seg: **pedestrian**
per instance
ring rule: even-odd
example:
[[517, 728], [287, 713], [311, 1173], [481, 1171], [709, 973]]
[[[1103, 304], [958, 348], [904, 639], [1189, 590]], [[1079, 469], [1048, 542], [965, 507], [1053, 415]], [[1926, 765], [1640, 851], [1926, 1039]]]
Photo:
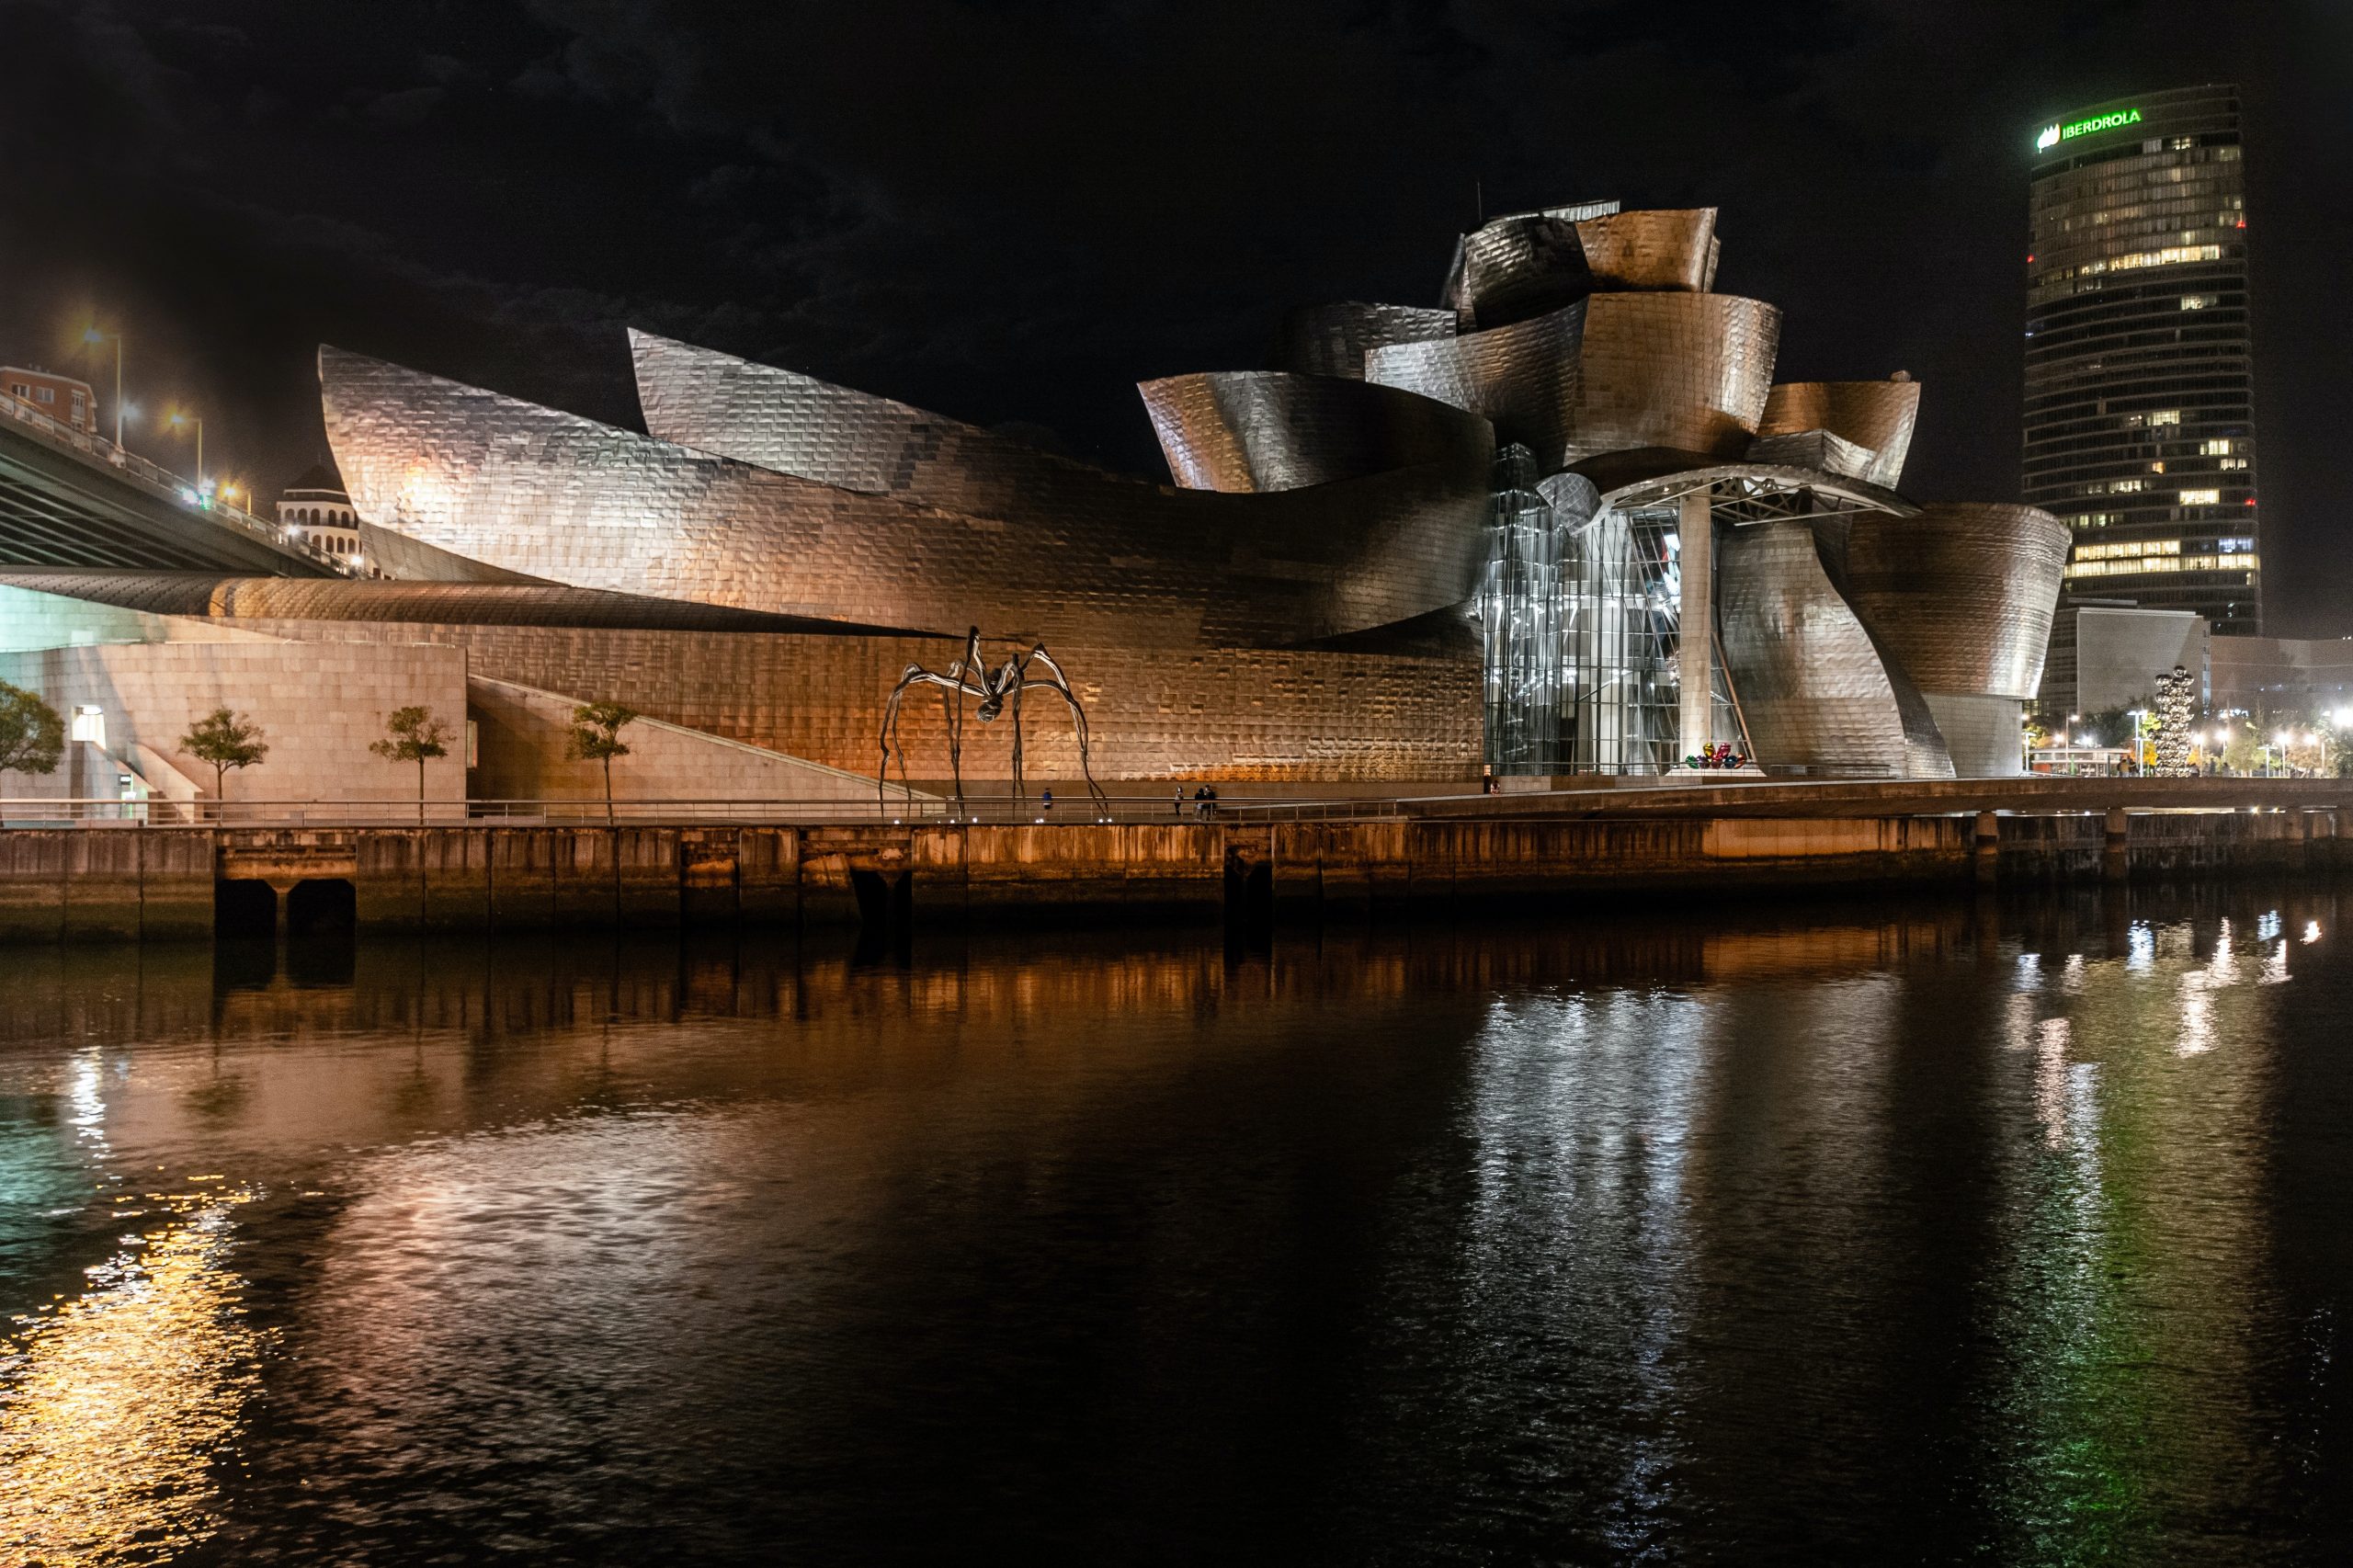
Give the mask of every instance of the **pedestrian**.
[[1217, 808], [1218, 793], [1212, 785], [1207, 789], [1207, 803], [1205, 815], [1214, 817]]
[[1180, 786], [1173, 792], [1172, 808], [1172, 814], [1181, 819], [1184, 808], [1185, 797]]
[[1053, 804], [1053, 797], [1051, 789], [1046, 789], [1041, 793], [1041, 809], [1048, 812], [1051, 811]]
[[1205, 820], [1209, 813], [1208, 794], [1205, 787], [1197, 786], [1193, 798], [1197, 817]]

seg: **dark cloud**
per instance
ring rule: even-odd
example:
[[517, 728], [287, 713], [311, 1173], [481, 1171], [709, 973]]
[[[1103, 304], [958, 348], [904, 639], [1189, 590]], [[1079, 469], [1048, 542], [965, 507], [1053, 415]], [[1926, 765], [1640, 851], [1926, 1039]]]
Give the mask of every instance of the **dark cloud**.
[[2236, 78], [2249, 102], [2266, 494], [2278, 604], [2290, 622], [2339, 624], [2353, 542], [2333, 521], [2347, 336], [2334, 280], [2347, 249], [2353, 134], [2337, 103], [2353, 53], [2343, 11], [2302, 0], [2253, 7], [2169, 0], [1688, 4], [1440, 0], [863, 0], [856, 6], [700, 0], [382, 0], [365, 8], [223, 0], [195, 24], [170, 0], [0, 0], [0, 114], [14, 156], [0, 167], [0, 352], [59, 359], [92, 310], [133, 331], [139, 386], [222, 409], [208, 441], [273, 480], [306, 464], [318, 443], [310, 351], [326, 339], [623, 423], [634, 419], [621, 327], [632, 322], [992, 423], [1046, 423], [1078, 452], [1133, 468], [1157, 464], [1131, 382], [1180, 369], [1256, 364], [1282, 306], [1316, 298], [1431, 299], [1456, 231], [1486, 210], [1593, 197], [1723, 209], [1724, 288], [1783, 304], [1789, 376], [1917, 374], [1927, 391], [1910, 486], [1927, 496], [2003, 496], [2016, 489], [2025, 131], [2056, 108], [2156, 85]]

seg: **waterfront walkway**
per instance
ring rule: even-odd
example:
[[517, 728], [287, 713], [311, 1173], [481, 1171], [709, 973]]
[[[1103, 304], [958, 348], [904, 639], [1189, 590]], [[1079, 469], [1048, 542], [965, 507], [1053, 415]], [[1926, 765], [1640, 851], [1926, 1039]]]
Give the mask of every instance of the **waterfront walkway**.
[[1516, 821], [1735, 817], [1870, 818], [2142, 812], [2339, 811], [2353, 801], [2353, 779], [2218, 778], [2178, 779], [2031, 776], [2009, 778], [1944, 780], [1643, 780], [1540, 790], [1340, 795], [1283, 791], [1279, 786], [1220, 785], [1226, 793], [1206, 808], [1185, 792], [1108, 793], [1099, 803], [1081, 787], [1052, 783], [1051, 801], [1038, 790], [1023, 798], [977, 791], [961, 802], [929, 794], [787, 800], [639, 799], [485, 800], [226, 801], [0, 799], [0, 826], [438, 827], [768, 825], [1051, 825], [1479, 820]]

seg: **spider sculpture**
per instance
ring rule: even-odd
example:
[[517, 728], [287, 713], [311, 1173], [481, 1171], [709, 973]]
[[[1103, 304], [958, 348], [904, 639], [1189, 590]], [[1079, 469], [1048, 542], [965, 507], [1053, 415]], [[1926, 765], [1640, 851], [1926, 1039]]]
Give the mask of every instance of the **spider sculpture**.
[[[1092, 777], [1086, 718], [1062, 668], [1041, 643], [1033, 643], [1026, 653], [1012, 653], [992, 670], [983, 660], [978, 627], [970, 629], [963, 656], [939, 674], [913, 664], [906, 666], [886, 704], [880, 734], [881, 762], [878, 777], [878, 801], [887, 805], [888, 776], [895, 749], [903, 790], [911, 802], [914, 794], [907, 779], [904, 747], [898, 744], [897, 727], [903, 699], [911, 687], [928, 685], [940, 688], [956, 803], [961, 808], [965, 801], [960, 762], [966, 698], [975, 699], [978, 721], [988, 724], [1007, 712], [1011, 719], [1011, 765], [1014, 799], [1024, 799], [1021, 712], [1023, 693], [1033, 687], [1057, 691], [1067, 704], [1074, 724], [1082, 772], [1092, 801], [1101, 815], [1109, 816], [1108, 800]], [[1043, 676], [1031, 674], [1033, 665], [1044, 668]]]

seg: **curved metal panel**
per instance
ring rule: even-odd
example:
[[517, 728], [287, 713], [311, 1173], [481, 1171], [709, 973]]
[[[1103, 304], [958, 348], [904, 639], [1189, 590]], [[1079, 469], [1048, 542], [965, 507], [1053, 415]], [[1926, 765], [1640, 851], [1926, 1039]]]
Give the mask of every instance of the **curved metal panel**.
[[1029, 503], [1039, 487], [1105, 486], [1122, 491], [1149, 487], [1142, 482], [1109, 473], [918, 408], [791, 371], [631, 329], [630, 340], [640, 400], [649, 434], [659, 439], [837, 488], [983, 516], [1010, 517]]
[[1461, 331], [1487, 330], [1522, 321], [1567, 306], [1591, 292], [1596, 283], [1587, 267], [1576, 222], [1545, 213], [1529, 213], [1498, 219], [1462, 237], [1443, 301], [1455, 309]]
[[1588, 301], [1522, 323], [1457, 337], [1375, 348], [1366, 358], [1365, 379], [1417, 393], [1481, 415], [1493, 424], [1498, 442], [1527, 445], [1543, 472], [1564, 467], [1581, 383], [1581, 352]]
[[1898, 484], [1916, 423], [1920, 393], [1919, 382], [1908, 381], [1779, 383], [1771, 388], [1756, 432], [1760, 440], [1821, 431], [1870, 450], [1872, 459], [1857, 475], [1891, 489]]
[[1302, 374], [1364, 380], [1368, 355], [1375, 349], [1402, 344], [1452, 337], [1457, 332], [1457, 315], [1452, 310], [1365, 302], [1345, 301], [1296, 308], [1285, 313], [1274, 352], [1274, 368]]
[[1737, 527], [1723, 536], [1720, 560], [1719, 635], [1726, 665], [1760, 760], [1774, 767], [1802, 767], [1824, 773], [1867, 777], [1952, 777], [1953, 765], [1924, 699], [1837, 592], [1821, 559], [1813, 525], [1800, 518]]
[[2022, 743], [2023, 704], [2016, 699], [1928, 691], [1923, 694], [1948, 747], [1958, 777], [1968, 778], [2018, 777], [2025, 772]]
[[1688, 210], [1647, 210], [1619, 212], [1586, 219], [1575, 225], [1595, 290], [1703, 291], [1711, 285], [1715, 264], [1717, 208]]
[[1730, 295], [1599, 294], [1536, 319], [1451, 339], [1377, 349], [1367, 359], [1367, 377], [1482, 414], [1494, 424], [1498, 441], [1526, 444], [1547, 472], [1610, 451], [1654, 447], [1730, 460], [1745, 454], [1769, 392], [1781, 318], [1771, 305]]
[[59, 595], [156, 614], [218, 618], [777, 633], [809, 635], [917, 635], [896, 629], [827, 621], [555, 585], [372, 579], [318, 580], [228, 576], [199, 573], [0, 573], [0, 585]]
[[1172, 490], [1052, 461], [986, 480], [1021, 487], [1013, 517], [932, 507], [827, 485], [658, 440], [329, 347], [320, 358], [326, 430], [362, 518], [459, 556], [557, 583], [827, 619], [954, 632], [977, 621], [995, 633], [1110, 641], [1147, 646], [1279, 646], [1392, 624], [1462, 602], [1474, 589], [1487, 524], [1487, 460], [1426, 463], [1301, 490], [1245, 497]]
[[1199, 373], [1139, 383], [1140, 391], [1176, 483], [1188, 488], [1239, 493], [1296, 489], [1422, 463], [1472, 464], [1493, 456], [1493, 434], [1485, 420], [1450, 405], [1383, 385], [1272, 371]]
[[2000, 504], [1941, 504], [1926, 506], [1915, 517], [1857, 517], [1848, 526], [1843, 576], [1847, 595], [1857, 611], [1925, 691], [2031, 699], [2038, 688], [2070, 543], [2069, 530], [2049, 514], [2031, 506]]
[[1690, 293], [1597, 294], [1589, 300], [1583, 340], [1584, 379], [1568, 461], [1609, 450], [1657, 447], [1731, 459], [1744, 455], [1769, 394], [1780, 326], [1780, 312], [1769, 304], [1735, 296]]

